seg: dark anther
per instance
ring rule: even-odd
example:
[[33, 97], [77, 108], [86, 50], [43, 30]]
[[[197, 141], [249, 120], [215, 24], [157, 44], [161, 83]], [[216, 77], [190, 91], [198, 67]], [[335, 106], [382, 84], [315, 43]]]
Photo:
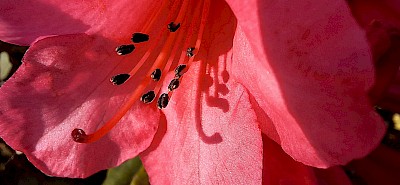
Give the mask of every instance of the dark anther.
[[174, 71], [175, 73], [175, 77], [179, 78], [179, 77], [183, 75], [181, 74], [186, 67], [186, 65], [185, 64], [181, 64], [177, 66]]
[[131, 37], [132, 42], [137, 43], [144, 42], [149, 40], [149, 35], [142, 33], [136, 33], [132, 34], [132, 39]]
[[147, 104], [151, 103], [154, 99], [155, 98], [155, 94], [154, 91], [150, 91], [142, 95], [143, 96], [139, 99], [144, 103]]
[[81, 143], [85, 142], [85, 141], [87, 137], [87, 136], [83, 130], [81, 129], [74, 129], [71, 133], [71, 135], [74, 141], [77, 142]]
[[157, 104], [157, 106], [160, 110], [161, 109], [165, 108], [168, 104], [169, 100], [169, 98], [168, 94], [164, 93], [159, 97]]
[[109, 80], [115, 85], [120, 85], [127, 81], [129, 79], [130, 75], [128, 74], [119, 74], [114, 76]]
[[193, 51], [194, 51], [195, 48], [191, 47], [190, 46], [187, 50], [186, 55], [189, 57], [193, 57], [194, 55]]
[[131, 53], [135, 48], [136, 47], [132, 44], [128, 45], [122, 45], [117, 47], [115, 51], [116, 51], [118, 55], [125, 55]]
[[176, 24], [173, 22], [172, 22], [168, 24], [167, 27], [170, 31], [170, 32], [174, 32], [178, 30], [180, 26], [180, 23]]
[[179, 80], [180, 79], [174, 79], [172, 80], [171, 81], [168, 87], [169, 92], [170, 91], [172, 91], [178, 88], [180, 83]]
[[161, 76], [161, 70], [157, 68], [157, 69], [154, 70], [150, 76], [154, 81], [159, 81]]

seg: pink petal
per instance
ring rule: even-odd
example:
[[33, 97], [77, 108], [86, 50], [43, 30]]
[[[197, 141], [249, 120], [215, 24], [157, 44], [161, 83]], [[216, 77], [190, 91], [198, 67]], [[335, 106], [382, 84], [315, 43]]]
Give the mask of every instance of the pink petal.
[[[163, 129], [156, 136], [151, 147], [141, 157], [152, 184], [261, 184], [262, 168], [262, 146], [261, 133], [258, 127], [257, 118], [249, 102], [249, 96], [243, 86], [230, 80], [226, 83], [220, 83], [218, 76], [214, 76], [212, 70], [217, 70], [215, 74], [219, 74], [221, 67], [211, 66], [211, 70], [206, 71], [204, 61], [200, 61], [193, 65], [185, 75], [181, 86], [174, 93], [168, 106], [164, 111], [167, 122], [160, 125]], [[221, 94], [220, 88], [226, 88], [228, 94]], [[215, 84], [210, 87], [206, 84]]]
[[400, 75], [399, 71], [400, 61], [400, 30], [388, 25], [384, 22], [374, 21], [371, 25], [367, 27], [368, 38], [370, 42], [374, 55], [375, 60], [376, 78], [375, 83], [373, 87], [370, 92], [370, 96], [372, 103], [388, 110], [395, 112], [400, 112]]
[[[78, 33], [89, 33], [87, 34], [101, 33], [104, 37], [129, 41], [130, 34], [134, 32], [140, 32], [145, 22], [149, 21], [149, 16], [160, 7], [164, 3], [156, 3], [144, 0], [137, 0], [133, 2], [129, 0], [121, 0], [117, 1], [111, 0], [102, 1], [62, 0], [3, 0], [0, 4], [0, 40], [16, 44], [25, 45], [30, 45], [37, 37], [52, 35], [60, 35]], [[163, 2], [170, 3], [168, 0]], [[164, 21], [162, 18], [158, 21]]]
[[396, 0], [353, 0], [347, 1], [352, 11], [354, 16], [362, 27], [367, 27], [371, 22], [373, 20], [385, 21], [387, 23], [400, 26], [400, 2]]
[[1, 118], [0, 123], [1, 137], [12, 147], [25, 153], [30, 161], [43, 172], [50, 175], [70, 177], [85, 177], [97, 171], [117, 165], [141, 152], [149, 146], [158, 127], [159, 113], [154, 110], [154, 106], [145, 106], [139, 102], [134, 105], [111, 132], [96, 142], [88, 144], [77, 143], [72, 140], [71, 131], [76, 128], [81, 128], [89, 134], [94, 132], [114, 115], [137, 85], [139, 81], [133, 79], [120, 86], [113, 85], [109, 80], [113, 75], [126, 72], [135, 65], [132, 61], [117, 55], [114, 51], [114, 43], [100, 37], [95, 37], [79, 34], [53, 37], [49, 37], [34, 43], [25, 55], [23, 63], [14, 76], [3, 85], [0, 90], [0, 100], [2, 104], [0, 108]]
[[383, 108], [396, 112], [400, 112], [400, 75], [399, 71], [400, 61], [400, 2], [393, 0], [382, 0], [384, 1], [370, 0], [366, 1], [354, 0], [355, 1], [348, 1], [352, 11], [359, 24], [364, 28], [367, 33], [367, 37], [371, 47], [374, 58], [376, 73], [376, 82], [370, 93], [372, 103], [378, 105]]
[[228, 1], [238, 19], [238, 28], [235, 36], [233, 52], [233, 62], [231, 72], [235, 78], [247, 88], [254, 97], [258, 104], [270, 118], [274, 126], [260, 126], [271, 129], [276, 129], [282, 148], [296, 160], [308, 165], [325, 168], [333, 165], [344, 164], [355, 158], [359, 158], [365, 155], [378, 145], [384, 133], [385, 127], [381, 119], [374, 111], [368, 100], [367, 93], [374, 81], [374, 73], [368, 44], [365, 38], [365, 32], [360, 29], [352, 17], [345, 2], [319, 1], [260, 1], [252, 0], [245, 3], [241, 1]]
[[352, 172], [352, 176], [359, 180], [364, 184], [376, 184], [395, 185], [400, 184], [400, 180], [398, 176], [400, 169], [400, 152], [392, 148], [386, 147], [388, 146], [381, 145], [374, 151], [366, 157], [362, 159], [353, 161], [346, 167]]
[[309, 184], [342, 185], [351, 184], [349, 180], [346, 175], [340, 167], [334, 167], [327, 169], [319, 169], [307, 166], [299, 162], [295, 161], [289, 156], [284, 152], [278, 144], [271, 140], [265, 135], [263, 135], [263, 149], [264, 147], [263, 156], [263, 184], [294, 184], [298, 185], [305, 184], [311, 185]]

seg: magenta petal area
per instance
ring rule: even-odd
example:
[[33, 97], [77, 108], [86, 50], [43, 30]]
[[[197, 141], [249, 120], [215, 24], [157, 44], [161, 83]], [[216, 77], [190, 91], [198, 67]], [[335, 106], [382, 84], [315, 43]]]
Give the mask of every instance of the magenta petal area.
[[[160, 129], [148, 151], [140, 155], [152, 184], [261, 184], [262, 174], [262, 143], [261, 132], [258, 127], [257, 118], [251, 107], [248, 94], [242, 85], [230, 80], [226, 83], [217, 84], [211, 73], [211, 78], [204, 68], [206, 64], [199, 64], [205, 61], [201, 61], [193, 65], [184, 77], [182, 84], [173, 94], [170, 103], [164, 111], [166, 120], [160, 124]], [[214, 92], [223, 85], [226, 89], [227, 94], [220, 91]]]
[[24, 58], [23, 63], [16, 73], [0, 88], [0, 123], [1, 137], [12, 147], [26, 154], [28, 158], [35, 166], [48, 175], [70, 177], [86, 177], [100, 170], [115, 166], [145, 150], [150, 144], [158, 128], [159, 112], [155, 110], [155, 106], [145, 106], [139, 101], [131, 108], [111, 131], [95, 143], [77, 143], [72, 140], [71, 131], [76, 128], [81, 128], [88, 134], [93, 133], [112, 117], [123, 104], [139, 83], [136, 79], [128, 80], [125, 84], [118, 86], [112, 84], [109, 79], [114, 75], [126, 72], [133, 67], [132, 61], [125, 61], [115, 53], [115, 43], [105, 39], [80, 34], [72, 35], [49, 37], [34, 43], [29, 49]]
[[369, 0], [365, 1], [361, 0], [353, 0], [348, 2], [354, 16], [362, 28], [367, 32], [367, 36], [374, 58], [376, 73], [376, 80], [374, 86], [371, 90], [370, 95], [372, 103], [382, 108], [396, 112], [400, 112], [400, 75], [399, 71], [400, 61], [400, 2], [396, 0]]
[[231, 71], [232, 77], [247, 88], [258, 104], [270, 119], [274, 126], [261, 126], [267, 135], [272, 135], [264, 130], [275, 129], [279, 136], [279, 140], [283, 150], [296, 160], [308, 165], [323, 168], [346, 163], [353, 159], [363, 157], [375, 148], [379, 143], [385, 131], [385, 125], [369, 103], [368, 92], [374, 82], [374, 71], [371, 53], [364, 31], [360, 29], [351, 14], [345, 1], [311, 1], [307, 0], [295, 1], [260, 1], [252, 0], [245, 3], [241, 1], [227, 1], [238, 19], [238, 27], [233, 45], [233, 61]]
[[400, 180], [398, 176], [400, 169], [400, 152], [397, 148], [393, 148], [382, 145], [368, 155], [367, 157], [357, 160], [352, 161], [346, 168], [350, 171], [350, 176], [357, 180], [358, 184], [375, 184], [396, 185], [400, 184]]
[[157, 3], [145, 0], [136, 0], [133, 2], [130, 0], [121, 0], [117, 1], [111, 0], [93, 1], [71, 0], [2, 0], [0, 3], [0, 40], [20, 45], [29, 45], [38, 38], [42, 36], [72, 34], [83, 33], [92, 34], [97, 33], [109, 38], [122, 38], [127, 35], [132, 34], [133, 31], [141, 31], [134, 28], [141, 28], [148, 19], [150, 15], [165, 3], [170, 3], [169, 1], [165, 1]]
[[263, 156], [263, 184], [268, 185], [288, 184], [299, 185], [315, 185], [319, 184], [328, 185], [350, 185], [351, 183], [341, 167], [332, 167], [328, 169], [320, 169], [307, 166], [299, 162], [293, 160], [290, 156], [285, 153], [279, 145], [265, 135], [263, 133], [263, 149], [264, 147]]

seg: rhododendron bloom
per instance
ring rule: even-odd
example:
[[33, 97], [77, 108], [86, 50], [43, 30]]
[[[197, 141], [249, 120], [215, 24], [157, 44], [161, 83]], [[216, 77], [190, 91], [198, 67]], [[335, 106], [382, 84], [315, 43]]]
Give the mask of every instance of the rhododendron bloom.
[[[183, 0], [150, 2], [145, 0], [131, 1], [81, 1], [40, 0], [36, 1], [2, 1], [0, 15], [0, 39], [11, 43], [30, 46], [18, 71], [0, 89], [1, 136], [11, 146], [25, 153], [33, 164], [47, 174], [71, 177], [85, 177], [99, 170], [114, 166], [139, 154], [153, 183], [209, 184], [213, 183], [238, 184], [259, 184], [263, 181], [273, 183], [289, 177], [283, 170], [274, 171], [280, 164], [287, 167], [295, 163], [298, 176], [307, 176], [314, 173], [308, 165], [321, 168], [344, 164], [355, 158], [363, 157], [378, 144], [385, 129], [383, 123], [370, 104], [367, 94], [374, 81], [374, 71], [370, 49], [363, 30], [356, 23], [345, 1], [285, 1]], [[332, 171], [326, 174], [342, 174]]]

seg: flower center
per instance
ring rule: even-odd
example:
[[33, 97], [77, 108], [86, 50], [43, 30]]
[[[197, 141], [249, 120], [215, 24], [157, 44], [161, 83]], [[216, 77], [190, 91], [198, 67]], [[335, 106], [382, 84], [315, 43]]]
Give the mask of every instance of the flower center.
[[[80, 143], [90, 143], [98, 140], [108, 133], [122, 118], [138, 100], [146, 104], [152, 104], [153, 101], [160, 93], [165, 76], [169, 72], [173, 70], [175, 74], [168, 87], [158, 98], [156, 105], [159, 109], [166, 108], [174, 90], [178, 88], [184, 74], [191, 65], [195, 55], [200, 49], [201, 42], [205, 25], [207, 20], [210, 4], [210, 0], [197, 1], [191, 0], [176, 0], [180, 2], [174, 2], [173, 6], [165, 24], [165, 29], [161, 30], [159, 34], [148, 48], [146, 52], [132, 70], [126, 73], [114, 75], [110, 80], [112, 85], [122, 85], [136, 74], [148, 60], [151, 54], [164, 39], [165, 41], [153, 64], [147, 72], [146, 76], [136, 88], [134, 92], [130, 94], [128, 99], [114, 115], [111, 119], [106, 122], [100, 129], [91, 134], [86, 134], [84, 130], [80, 129], [74, 129], [71, 133], [73, 140]], [[133, 33], [131, 39], [134, 44], [122, 44], [115, 49], [116, 53], [122, 56], [130, 54], [134, 54], [135, 44], [142, 43], [149, 41], [151, 37], [147, 34], [154, 25], [156, 20], [160, 16], [163, 9], [167, 7], [167, 3], [163, 0], [163, 5], [151, 15], [149, 20], [140, 32]], [[155, 82], [154, 89], [146, 92], [145, 91], [151, 84]], [[179, 60], [175, 60], [176, 55], [180, 52]], [[177, 15], [173, 12], [179, 8]], [[195, 18], [201, 17], [200, 21]]]

